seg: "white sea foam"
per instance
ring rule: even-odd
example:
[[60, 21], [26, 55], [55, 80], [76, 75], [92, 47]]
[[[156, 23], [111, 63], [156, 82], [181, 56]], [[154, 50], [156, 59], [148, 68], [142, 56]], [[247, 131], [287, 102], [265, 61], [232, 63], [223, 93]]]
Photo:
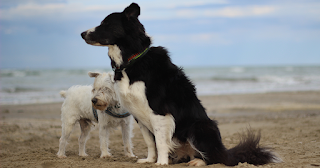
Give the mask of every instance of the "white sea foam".
[[[198, 95], [240, 94], [245, 93], [258, 93], [267, 92], [290, 91], [320, 90], [320, 66], [282, 66], [277, 67], [216, 67], [184, 68], [186, 73], [194, 83], [196, 87]], [[67, 89], [73, 85], [88, 85], [93, 83], [93, 79], [87, 76], [87, 71], [109, 71], [112, 69], [66, 69], [44, 70], [1, 70], [0, 100], [0, 104], [27, 104], [38, 103], [61, 102], [64, 100], [59, 96], [59, 91]]]

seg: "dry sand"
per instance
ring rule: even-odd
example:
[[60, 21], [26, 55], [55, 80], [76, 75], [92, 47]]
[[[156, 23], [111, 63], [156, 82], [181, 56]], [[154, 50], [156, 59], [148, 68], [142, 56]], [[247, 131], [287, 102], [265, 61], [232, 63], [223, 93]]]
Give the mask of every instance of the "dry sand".
[[[293, 92], [235, 95], [209, 96], [200, 97], [210, 117], [218, 121], [224, 144], [229, 148], [235, 146], [238, 142], [240, 133], [250, 126], [253, 131], [260, 130], [262, 135], [261, 142], [262, 145], [271, 147], [280, 155], [284, 162], [275, 164], [269, 164], [259, 167], [320, 167], [320, 91], [315, 91], [311, 92]], [[186, 167], [186, 164], [180, 164], [165, 166], [156, 166], [153, 164], [136, 164], [136, 159], [132, 158], [128, 158], [123, 155], [123, 148], [120, 129], [115, 131], [111, 138], [110, 146], [113, 157], [105, 159], [99, 159], [100, 154], [98, 133], [98, 129], [94, 129], [91, 133], [91, 137], [87, 143], [87, 153], [91, 156], [85, 157], [78, 157], [78, 144], [77, 140], [80, 133], [78, 124], [70, 138], [66, 153], [68, 157], [64, 159], [60, 159], [56, 156], [61, 130], [60, 111], [61, 103], [54, 103], [52, 104], [22, 105], [2, 105], [0, 111], [1, 118], [0, 125], [0, 132], [1, 138], [0, 145], [0, 167], [7, 167], [78, 167], [106, 167], [110, 168], [133, 167], [141, 167], [145, 168], [160, 167], [172, 167], [177, 168]], [[140, 158], [146, 157], [147, 149], [137, 124], [135, 124], [133, 141], [134, 147], [134, 153]], [[255, 167], [255, 166], [245, 163], [240, 163], [237, 167]], [[206, 166], [209, 167], [225, 167], [224, 165], [218, 164]]]

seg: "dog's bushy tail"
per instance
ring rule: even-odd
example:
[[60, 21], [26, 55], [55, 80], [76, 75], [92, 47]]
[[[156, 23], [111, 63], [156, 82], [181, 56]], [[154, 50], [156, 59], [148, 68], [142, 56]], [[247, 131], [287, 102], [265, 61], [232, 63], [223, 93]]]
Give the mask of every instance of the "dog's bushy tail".
[[260, 147], [259, 144], [261, 135], [260, 132], [256, 135], [250, 130], [248, 128], [247, 132], [242, 135], [241, 134], [240, 142], [238, 145], [228, 150], [227, 151], [228, 156], [227, 163], [224, 163], [228, 166], [233, 166], [238, 165], [239, 162], [243, 163], [246, 162], [250, 164], [259, 165], [261, 165], [269, 163], [277, 163], [282, 162], [282, 159], [278, 157], [276, 153], [272, 152], [270, 148], [264, 147]]
[[66, 91], [65, 90], [61, 90], [60, 93], [61, 97], [66, 98]]

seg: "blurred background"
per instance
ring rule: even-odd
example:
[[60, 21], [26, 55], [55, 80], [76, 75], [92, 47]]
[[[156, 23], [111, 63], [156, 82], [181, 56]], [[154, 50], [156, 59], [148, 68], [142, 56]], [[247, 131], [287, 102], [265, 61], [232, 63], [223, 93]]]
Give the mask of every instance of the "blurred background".
[[[165, 46], [170, 52], [172, 61], [179, 66], [183, 67], [188, 75], [196, 85], [198, 94], [205, 95], [257, 93], [284, 91], [320, 90], [320, 2], [316, 0], [272, 0], [268, 1], [230, 0], [163, 0], [159, 1], [137, 0], [141, 8], [140, 20], [147, 32], [153, 38], [153, 46]], [[73, 85], [88, 85], [93, 83], [93, 79], [88, 77], [87, 71], [110, 71], [110, 61], [107, 55], [108, 48], [87, 45], [81, 38], [80, 33], [99, 24], [109, 14], [113, 12], [122, 12], [132, 1], [120, 0], [114, 1], [102, 0], [0, 0], [0, 59], [1, 81], [0, 104], [21, 104], [59, 102], [63, 100], [58, 93], [62, 89], [66, 89]]]

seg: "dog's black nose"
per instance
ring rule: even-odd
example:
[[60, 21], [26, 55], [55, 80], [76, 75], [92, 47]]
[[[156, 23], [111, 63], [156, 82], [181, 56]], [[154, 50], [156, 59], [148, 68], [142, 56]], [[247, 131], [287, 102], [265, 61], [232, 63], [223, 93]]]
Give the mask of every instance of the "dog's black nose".
[[85, 39], [86, 33], [87, 32], [82, 32], [81, 35], [82, 38]]
[[91, 100], [93, 104], [96, 104], [97, 102], [97, 100], [98, 99], [94, 98]]

